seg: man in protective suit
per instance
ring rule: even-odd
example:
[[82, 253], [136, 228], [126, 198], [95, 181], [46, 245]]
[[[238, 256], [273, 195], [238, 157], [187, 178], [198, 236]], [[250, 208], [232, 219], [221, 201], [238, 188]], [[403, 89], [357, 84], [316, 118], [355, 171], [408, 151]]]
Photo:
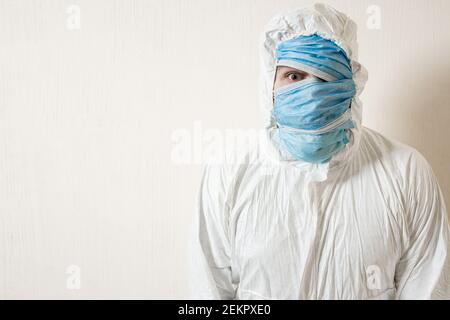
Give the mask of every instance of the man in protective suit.
[[367, 79], [367, 72], [357, 59], [356, 24], [345, 15], [326, 5], [317, 5], [275, 16], [266, 27], [262, 41], [262, 104], [267, 116], [264, 147], [250, 150], [238, 163], [207, 166], [203, 176], [194, 226], [194, 239], [191, 255], [191, 287], [193, 298], [208, 299], [421, 299], [450, 298], [449, 226], [442, 194], [431, 167], [420, 153], [411, 147], [389, 139], [361, 125], [362, 106], [359, 97]]

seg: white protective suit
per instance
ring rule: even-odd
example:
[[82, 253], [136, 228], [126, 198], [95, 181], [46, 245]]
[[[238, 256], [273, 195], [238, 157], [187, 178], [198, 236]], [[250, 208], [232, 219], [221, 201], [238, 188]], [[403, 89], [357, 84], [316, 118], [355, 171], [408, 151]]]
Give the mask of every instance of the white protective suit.
[[[311, 7], [275, 16], [268, 24], [262, 38], [262, 105], [266, 114], [267, 143], [264, 148], [254, 148], [244, 155], [240, 163], [207, 166], [203, 176], [194, 226], [194, 245], [191, 249], [191, 298], [204, 299], [413, 299], [450, 298], [449, 228], [443, 196], [430, 166], [421, 154], [413, 148], [387, 138], [376, 132], [361, 125], [361, 104], [359, 97], [367, 79], [367, 71], [357, 62], [356, 24], [345, 15], [326, 5], [318, 4]], [[326, 164], [311, 164], [294, 160], [280, 153], [269, 138], [274, 125], [269, 114], [273, 106], [272, 89], [276, 67], [275, 48], [278, 42], [313, 33], [334, 41], [345, 50], [350, 59], [357, 91], [351, 103], [352, 117], [356, 127], [350, 131], [350, 142]]]

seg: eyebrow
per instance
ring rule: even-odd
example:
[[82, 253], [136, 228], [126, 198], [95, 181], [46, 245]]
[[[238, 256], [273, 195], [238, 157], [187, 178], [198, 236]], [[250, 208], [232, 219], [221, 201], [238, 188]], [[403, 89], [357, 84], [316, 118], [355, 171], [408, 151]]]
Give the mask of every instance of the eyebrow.
[[290, 69], [284, 69], [278, 70], [280, 73], [281, 74], [293, 73], [294, 72], [304, 75], [308, 75], [309, 73], [305, 71], [300, 70], [292, 68], [288, 68]]
[[284, 66], [280, 67], [278, 67], [278, 70], [280, 71], [287, 72], [285, 71], [289, 72], [292, 72], [307, 73], [306, 71], [290, 67]]

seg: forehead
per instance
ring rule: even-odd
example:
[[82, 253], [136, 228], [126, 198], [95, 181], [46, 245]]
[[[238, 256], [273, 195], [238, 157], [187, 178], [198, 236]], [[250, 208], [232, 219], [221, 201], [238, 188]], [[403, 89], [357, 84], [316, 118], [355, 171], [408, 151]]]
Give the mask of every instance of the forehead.
[[286, 41], [279, 42], [276, 47], [276, 66], [287, 66], [298, 69], [326, 80], [331, 81], [347, 79], [351, 79], [353, 75], [350, 63], [344, 50], [333, 41], [323, 38], [316, 34], [306, 36], [303, 35]]

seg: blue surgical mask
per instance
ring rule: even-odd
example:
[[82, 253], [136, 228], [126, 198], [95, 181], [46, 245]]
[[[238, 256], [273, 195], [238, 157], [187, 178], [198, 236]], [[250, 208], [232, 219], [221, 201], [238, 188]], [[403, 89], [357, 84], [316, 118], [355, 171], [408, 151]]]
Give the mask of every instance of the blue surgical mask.
[[[272, 115], [277, 127], [272, 137], [279, 147], [289, 153], [296, 159], [312, 163], [326, 163], [349, 142], [346, 130], [354, 127], [351, 117], [350, 103], [355, 93], [355, 85], [351, 77], [352, 73], [346, 57], [342, 58], [342, 51], [336, 44], [315, 35], [299, 39], [304, 42], [293, 47], [290, 42], [289, 57], [283, 57], [283, 61], [288, 62], [299, 63], [292, 57], [297, 57], [291, 48], [304, 48], [298, 45], [312, 44], [321, 51], [314, 53], [309, 52], [313, 57], [310, 62], [302, 54], [302, 64], [307, 65], [311, 73], [324, 75], [329, 81], [323, 81], [317, 78], [302, 80], [274, 91], [274, 107], [272, 111]], [[330, 59], [330, 51], [341, 59], [336, 67], [337, 57]], [[321, 59], [322, 50], [327, 57]], [[345, 60], [348, 64], [345, 69]], [[338, 70], [331, 73], [330, 70]]]

